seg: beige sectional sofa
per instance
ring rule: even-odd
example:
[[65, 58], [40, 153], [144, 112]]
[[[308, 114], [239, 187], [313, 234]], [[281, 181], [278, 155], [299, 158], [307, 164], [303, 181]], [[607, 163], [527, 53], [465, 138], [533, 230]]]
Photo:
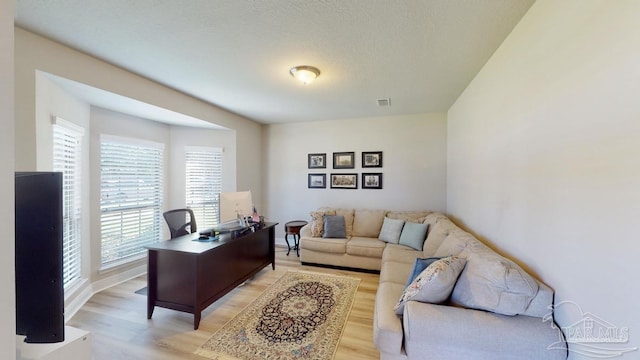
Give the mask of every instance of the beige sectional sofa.
[[[566, 359], [567, 353], [562, 333], [553, 323], [550, 309], [553, 302], [553, 290], [527, 273], [512, 261], [499, 255], [440, 213], [427, 211], [398, 212], [381, 210], [321, 208], [312, 213], [312, 221], [301, 230], [300, 253], [302, 263], [360, 269], [381, 272], [374, 310], [374, 341], [383, 359]], [[449, 293], [445, 293], [446, 300], [435, 302], [409, 300], [398, 306], [400, 297], [434, 288], [437, 281], [450, 282]], [[438, 266], [430, 266], [408, 286], [408, 280], [418, 262], [430, 257], [440, 265], [452, 259], [461, 266], [457, 273], [438, 272]], [[344, 217], [345, 236], [340, 238], [325, 238], [320, 223], [325, 215], [340, 219]], [[426, 238], [419, 247], [414, 243], [403, 242], [405, 229], [414, 229], [426, 225]], [[397, 236], [389, 238], [390, 225], [404, 222], [399, 242]]]

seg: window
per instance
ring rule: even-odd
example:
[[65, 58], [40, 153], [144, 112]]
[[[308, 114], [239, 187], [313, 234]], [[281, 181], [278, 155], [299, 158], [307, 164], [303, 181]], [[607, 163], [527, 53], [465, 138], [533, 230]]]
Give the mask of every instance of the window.
[[81, 141], [84, 131], [81, 127], [57, 117], [54, 117], [53, 132], [53, 171], [63, 172], [63, 285], [65, 289], [81, 278], [81, 239], [82, 212], [81, 203]]
[[161, 237], [161, 214], [163, 199], [163, 144], [142, 141], [102, 135], [100, 168], [101, 174], [101, 197], [100, 201], [101, 219], [101, 263], [103, 268], [145, 256], [146, 252], [145, 246], [158, 242]]
[[186, 161], [186, 203], [187, 207], [193, 210], [196, 221], [199, 228], [203, 229], [212, 227], [219, 223], [219, 195], [222, 190], [222, 148], [196, 147], [185, 147]]

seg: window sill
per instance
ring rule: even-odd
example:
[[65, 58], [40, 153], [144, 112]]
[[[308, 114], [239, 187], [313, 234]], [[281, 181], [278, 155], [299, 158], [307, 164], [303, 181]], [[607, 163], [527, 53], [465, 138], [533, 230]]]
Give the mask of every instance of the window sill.
[[144, 254], [138, 255], [112, 262], [102, 266], [98, 270], [98, 274], [103, 275], [101, 274], [106, 274], [120, 269], [124, 267], [136, 265], [141, 262], [146, 261], [147, 257], [146, 253]]

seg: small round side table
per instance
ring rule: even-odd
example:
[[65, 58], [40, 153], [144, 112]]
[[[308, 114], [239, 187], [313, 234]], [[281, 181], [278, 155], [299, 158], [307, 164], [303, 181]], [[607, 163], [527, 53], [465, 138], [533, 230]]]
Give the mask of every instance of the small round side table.
[[288, 248], [287, 257], [292, 249], [291, 247], [288, 238], [289, 235], [293, 235], [293, 241], [294, 243], [293, 250], [295, 250], [298, 257], [300, 256], [299, 251], [300, 230], [303, 226], [307, 225], [307, 221], [301, 220], [296, 220], [294, 221], [290, 221], [284, 224], [285, 230], [285, 240], [287, 244]]

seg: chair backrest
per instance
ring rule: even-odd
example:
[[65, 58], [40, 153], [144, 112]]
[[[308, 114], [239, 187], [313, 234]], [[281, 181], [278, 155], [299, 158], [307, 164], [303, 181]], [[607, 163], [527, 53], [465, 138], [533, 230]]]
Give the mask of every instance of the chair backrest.
[[[197, 232], [197, 227], [196, 222], [193, 211], [187, 208], [182, 209], [176, 209], [167, 211], [163, 213], [163, 215], [166, 221], [170, 231], [172, 239], [176, 237], [182, 236], [187, 234]], [[190, 217], [187, 220], [187, 214]]]

